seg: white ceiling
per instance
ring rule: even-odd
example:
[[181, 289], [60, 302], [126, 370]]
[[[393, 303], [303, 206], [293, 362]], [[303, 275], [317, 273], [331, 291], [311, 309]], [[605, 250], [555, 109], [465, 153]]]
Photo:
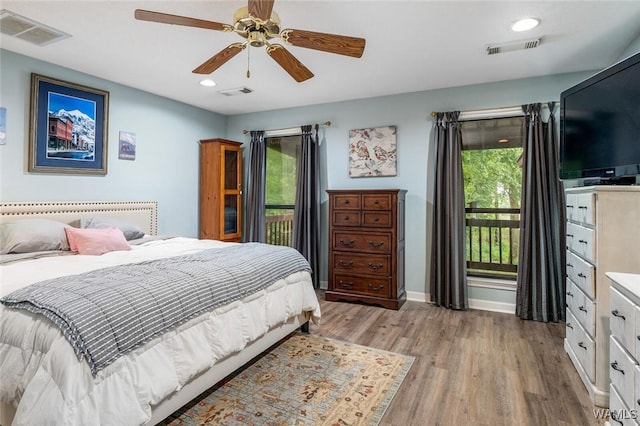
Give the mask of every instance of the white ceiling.
[[[368, 1], [276, 0], [274, 9], [280, 16], [283, 28], [293, 28], [361, 37], [367, 40], [364, 55], [359, 59], [296, 47], [287, 48], [316, 75], [313, 79], [298, 84], [260, 48], [250, 48], [251, 78], [246, 78], [248, 48], [210, 75], [218, 84], [210, 89], [197, 84], [203, 77], [190, 71], [228, 45], [242, 40], [237, 34], [134, 20], [134, 10], [139, 8], [231, 24], [235, 10], [246, 5], [246, 1], [60, 1], [2, 0], [1, 7], [70, 34], [70, 38], [42, 47], [3, 35], [0, 39], [2, 48], [226, 115], [307, 105], [560, 73], [601, 69], [612, 64], [640, 33], [640, 1], [424, 1]], [[488, 56], [485, 50], [488, 44], [509, 42], [542, 36], [542, 44], [537, 48]], [[542, 21], [537, 28], [525, 33], [514, 33], [508, 28], [517, 18], [535, 16]], [[216, 91], [243, 86], [253, 89], [254, 93], [230, 97], [221, 95]]]

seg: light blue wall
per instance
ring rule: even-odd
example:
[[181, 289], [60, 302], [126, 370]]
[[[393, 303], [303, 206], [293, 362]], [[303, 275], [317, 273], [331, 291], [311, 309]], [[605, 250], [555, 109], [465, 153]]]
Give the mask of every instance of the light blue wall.
[[[159, 233], [197, 237], [198, 217], [198, 143], [200, 139], [225, 136], [227, 117], [114, 83], [0, 49], [0, 106], [7, 108], [7, 126], [6, 145], [0, 145], [0, 201], [47, 201], [56, 200], [73, 201], [96, 200], [157, 200], [159, 207]], [[56, 175], [27, 172], [28, 154], [30, 87], [30, 76], [32, 72], [110, 92], [108, 136], [108, 174], [104, 176]], [[136, 133], [136, 160], [132, 161], [118, 160], [118, 131], [127, 131]]]
[[[326, 189], [399, 188], [408, 190], [406, 216], [406, 284], [408, 292], [427, 293], [428, 261], [430, 257], [428, 221], [432, 211], [433, 181], [432, 119], [429, 114], [433, 111], [469, 110], [510, 106], [533, 102], [559, 101], [560, 92], [586, 78], [590, 73], [575, 73], [539, 78], [535, 78], [421, 92], [256, 113], [230, 116], [227, 125], [227, 138], [247, 142], [249, 137], [242, 134], [242, 130], [275, 129], [331, 121], [332, 125], [321, 130], [321, 158], [323, 215], [321, 221], [322, 230], [321, 253], [322, 279], [327, 280], [327, 241], [328, 233]], [[350, 129], [373, 127], [385, 125], [397, 125], [397, 176], [393, 177], [352, 179], [348, 177], [348, 133]], [[470, 298], [490, 299], [506, 303], [514, 303], [514, 292], [471, 288]]]
[[620, 56], [617, 61], [625, 59], [637, 53], [640, 53], [640, 32], [637, 37], [630, 44]]

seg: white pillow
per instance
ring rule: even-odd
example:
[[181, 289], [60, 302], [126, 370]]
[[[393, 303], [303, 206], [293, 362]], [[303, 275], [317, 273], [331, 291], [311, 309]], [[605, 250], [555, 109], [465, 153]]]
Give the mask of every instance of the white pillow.
[[91, 229], [103, 229], [116, 228], [121, 230], [124, 236], [127, 241], [135, 239], [142, 238], [145, 234], [143, 230], [135, 224], [123, 219], [113, 218], [90, 217], [80, 219], [80, 228]]
[[0, 224], [0, 254], [17, 253], [25, 253], [55, 250], [70, 250], [65, 231], [66, 223], [43, 219], [26, 219], [13, 222], [4, 223]]

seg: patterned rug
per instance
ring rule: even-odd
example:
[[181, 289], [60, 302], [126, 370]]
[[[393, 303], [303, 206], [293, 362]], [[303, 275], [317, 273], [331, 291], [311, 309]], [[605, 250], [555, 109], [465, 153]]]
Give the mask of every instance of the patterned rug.
[[334, 340], [310, 334], [294, 333], [266, 352], [207, 391], [165, 420], [161, 425], [173, 426], [186, 425], [294, 425], [298, 426], [323, 425], [377, 425], [412, 365], [414, 358], [407, 356]]

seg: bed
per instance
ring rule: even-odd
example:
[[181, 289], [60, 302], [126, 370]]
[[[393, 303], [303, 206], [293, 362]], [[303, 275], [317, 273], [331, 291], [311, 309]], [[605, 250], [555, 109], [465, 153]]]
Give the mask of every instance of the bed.
[[[237, 293], [229, 304], [216, 305], [209, 311], [188, 317], [171, 328], [148, 339], [103, 365], [79, 358], [66, 333], [41, 314], [0, 305], [0, 378], [1, 424], [42, 424], [54, 418], [58, 424], [156, 424], [211, 386], [298, 328], [320, 318], [319, 306], [308, 270], [290, 269], [272, 261], [274, 271], [288, 271], [286, 275], [265, 283], [255, 293]], [[171, 262], [181, 257], [226, 256], [249, 245], [188, 238], [157, 236], [157, 206], [155, 202], [62, 202], [58, 203], [0, 203], [0, 223], [38, 223], [32, 220], [54, 221], [83, 228], [86, 223], [101, 224], [115, 223], [122, 231], [122, 235], [129, 235], [126, 226], [132, 226], [143, 233], [144, 237], [127, 238], [131, 250], [110, 251], [99, 256], [71, 254], [66, 250], [45, 250], [19, 255], [3, 255], [0, 259], [0, 297], [25, 291], [44, 283], [70, 283], [78, 277], [95, 276], [95, 270], [120, 269]]]

